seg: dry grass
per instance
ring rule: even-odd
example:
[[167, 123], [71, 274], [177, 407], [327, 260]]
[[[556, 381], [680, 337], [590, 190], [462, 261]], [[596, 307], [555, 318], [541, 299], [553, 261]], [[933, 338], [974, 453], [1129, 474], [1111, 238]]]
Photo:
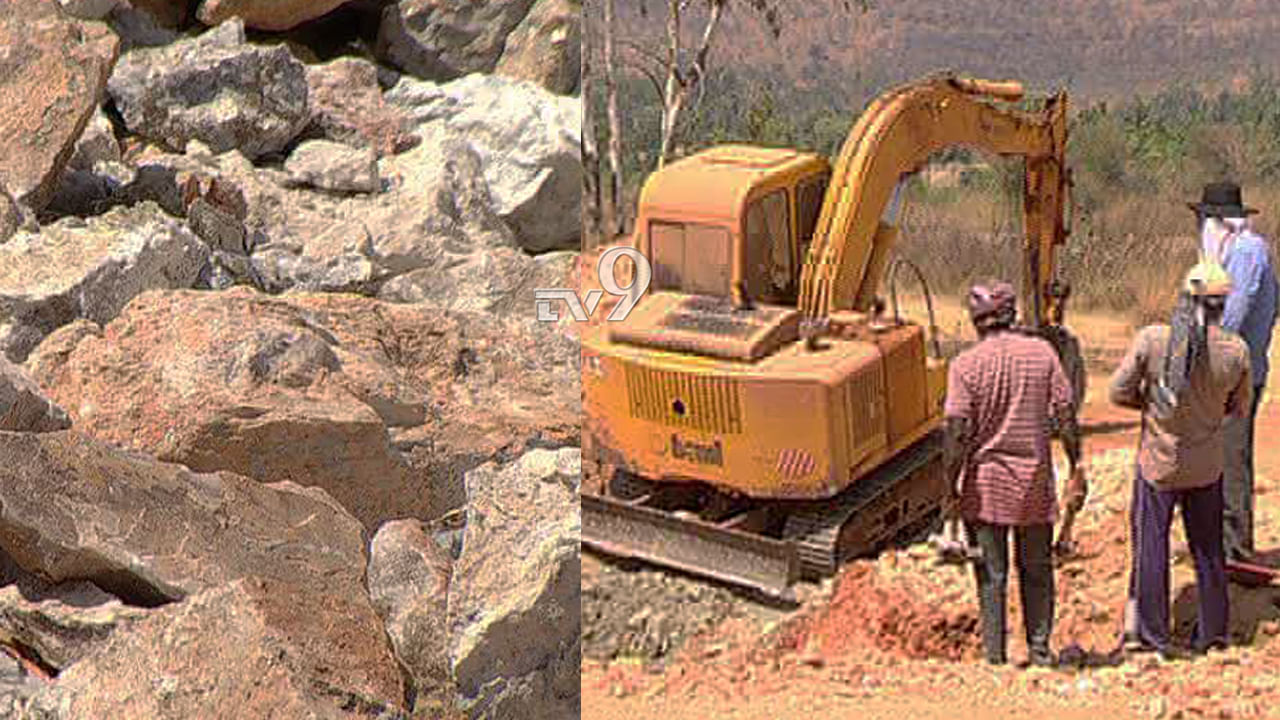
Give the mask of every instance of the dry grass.
[[[1180, 279], [1195, 261], [1198, 247], [1192, 214], [1185, 207], [1186, 197], [1120, 194], [1088, 218], [1076, 218], [1072, 236], [1058, 257], [1062, 274], [1073, 286], [1072, 308], [1121, 313], [1139, 325], [1168, 317]], [[976, 279], [1001, 278], [1017, 284], [1021, 277], [1021, 208], [1012, 205], [998, 191], [977, 188], [954, 191], [932, 197], [918, 192], [901, 219], [902, 232], [897, 252], [920, 266], [938, 294], [959, 295]], [[1274, 238], [1280, 209], [1280, 187], [1246, 190], [1248, 202], [1263, 210], [1256, 224], [1264, 234]]]

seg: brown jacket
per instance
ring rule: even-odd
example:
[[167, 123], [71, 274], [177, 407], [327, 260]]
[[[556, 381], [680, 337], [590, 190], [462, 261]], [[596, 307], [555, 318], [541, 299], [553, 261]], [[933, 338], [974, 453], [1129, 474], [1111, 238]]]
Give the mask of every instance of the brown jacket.
[[1152, 392], [1162, 368], [1170, 330], [1169, 325], [1152, 325], [1141, 330], [1121, 365], [1110, 380], [1110, 399], [1114, 404], [1143, 411], [1138, 460], [1143, 478], [1159, 489], [1172, 490], [1206, 487], [1217, 481], [1222, 473], [1224, 455], [1222, 425], [1227, 416], [1243, 416], [1251, 406], [1252, 390], [1248, 351], [1244, 342], [1237, 336], [1214, 326], [1208, 329], [1209, 363], [1194, 370], [1186, 402], [1167, 415], [1155, 407]]

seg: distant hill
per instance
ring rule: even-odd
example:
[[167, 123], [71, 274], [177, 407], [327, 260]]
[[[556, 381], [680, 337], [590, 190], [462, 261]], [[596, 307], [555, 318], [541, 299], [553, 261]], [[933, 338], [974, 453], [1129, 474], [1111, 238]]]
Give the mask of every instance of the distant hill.
[[[1018, 78], [1035, 91], [1065, 86], [1080, 100], [1114, 99], [1137, 93], [1151, 93], [1180, 81], [1212, 90], [1243, 82], [1251, 74], [1280, 71], [1280, 6], [1269, 0], [977, 0], [873, 0], [871, 11], [832, 11], [833, 0], [776, 0], [783, 33], [775, 40], [763, 18], [742, 0], [736, 0], [723, 20], [714, 53], [714, 66], [761, 70], [801, 86], [827, 85], [835, 78], [862, 76], [859, 85], [877, 87], [906, 80], [939, 68], [951, 68], [982, 76]], [[658, 41], [665, 31], [665, 0], [617, 0], [621, 26], [626, 37]]]

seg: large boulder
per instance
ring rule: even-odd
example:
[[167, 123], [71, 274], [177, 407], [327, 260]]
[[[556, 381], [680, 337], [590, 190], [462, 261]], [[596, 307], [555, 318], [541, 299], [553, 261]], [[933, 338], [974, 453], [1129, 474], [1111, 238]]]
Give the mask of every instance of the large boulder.
[[125, 632], [114, 634], [101, 648], [69, 668], [28, 702], [27, 717], [45, 720], [73, 720], [79, 718], [149, 718], [157, 720], [219, 720], [226, 717], [337, 720], [403, 717], [403, 685], [369, 608], [344, 593], [311, 593], [285, 581], [248, 577], [203, 592], [155, 612]]
[[508, 466], [484, 465], [467, 474], [467, 521], [462, 553], [455, 566], [449, 594], [450, 653], [460, 698], [471, 717], [553, 720], [580, 715], [580, 518], [578, 500], [581, 455], [575, 447], [556, 451], [535, 449]]
[[384, 101], [378, 79], [378, 69], [374, 64], [361, 58], [342, 57], [323, 64], [306, 66], [309, 91], [309, 103], [312, 109], [314, 126], [323, 137], [357, 147], [372, 146], [380, 156], [391, 155], [401, 147], [408, 120], [400, 109]]
[[240, 17], [246, 26], [259, 30], [276, 31], [287, 30], [324, 15], [347, 2], [349, 0], [203, 0], [197, 12], [198, 19], [207, 26], [215, 26], [234, 17]]
[[504, 52], [495, 69], [496, 74], [537, 83], [555, 94], [568, 95], [578, 91], [581, 68], [581, 23], [582, 5], [580, 0], [537, 0], [526, 17], [507, 39]]
[[[41, 387], [65, 409], [82, 432], [203, 471], [226, 469], [265, 481], [289, 480], [322, 487], [373, 530], [386, 520], [406, 517], [433, 518], [458, 506], [457, 493], [449, 488], [462, 464], [472, 468], [487, 458], [478, 452], [493, 447], [522, 447], [542, 436], [576, 437], [581, 401], [578, 379], [579, 353], [574, 341], [540, 324], [381, 302], [357, 296], [297, 293], [274, 298], [237, 287], [218, 294], [189, 291], [151, 293], [138, 297], [105, 329], [71, 325], [50, 337], [28, 363]], [[419, 429], [421, 445], [455, 432], [456, 462], [426, 468], [406, 466], [399, 450], [390, 443], [387, 428]]]
[[47, 398], [25, 369], [0, 356], [0, 431], [49, 432], [67, 429], [72, 423], [65, 411]]
[[0, 350], [13, 362], [21, 362], [47, 334], [79, 317], [101, 324], [111, 321], [131, 298], [147, 289], [191, 287], [210, 256], [208, 248], [179, 221], [167, 215], [153, 202], [130, 207], [119, 207], [93, 219], [66, 218], [37, 232], [20, 231], [0, 247]]
[[442, 144], [449, 138], [461, 138], [478, 153], [498, 212], [514, 230], [522, 247], [533, 252], [580, 247], [580, 208], [582, 173], [580, 159], [581, 103], [577, 98], [557, 96], [531, 83], [495, 76], [475, 74], [443, 85], [403, 77], [386, 95], [388, 101], [406, 108], [424, 136], [423, 145]]
[[172, 149], [183, 150], [189, 140], [198, 139], [216, 152], [237, 149], [251, 158], [283, 151], [311, 120], [305, 67], [283, 46], [263, 47], [246, 44], [243, 22], [233, 19], [198, 37], [182, 40], [164, 47], [135, 49], [123, 56], [107, 86], [130, 131]]
[[472, 72], [491, 72], [502, 54], [507, 36], [527, 14], [534, 0], [496, 0], [480, 3], [469, 0], [401, 0], [384, 7], [375, 50], [382, 59], [408, 72], [429, 80], [449, 80]]
[[429, 703], [444, 707], [452, 702], [447, 645], [448, 636], [446, 618], [452, 558], [428, 533], [425, 525], [417, 520], [406, 519], [387, 523], [380, 528], [371, 543], [368, 573], [368, 586], [375, 610], [384, 623], [397, 657], [412, 679], [415, 711], [420, 713]]
[[47, 0], [7, 0], [0, 15], [0, 87], [0, 156], [3, 160], [0, 182], [16, 200], [34, 209], [41, 209], [51, 198], [77, 142], [103, 96], [103, 90], [119, 51], [119, 39], [101, 23], [81, 23], [64, 14], [58, 3]]
[[392, 302], [420, 303], [457, 310], [482, 310], [502, 315], [532, 319], [536, 317], [536, 299], [533, 293], [540, 288], [571, 287], [567, 283], [568, 269], [576, 253], [567, 251], [547, 253], [532, 257], [521, 251], [508, 248], [496, 248], [491, 250], [482, 250], [452, 265], [449, 274], [444, 276], [435, 268], [417, 269], [389, 280], [380, 288], [379, 297]]
[[290, 484], [267, 485], [227, 472], [207, 474], [120, 450], [71, 430], [51, 433], [0, 432], [0, 549], [24, 570], [50, 583], [88, 581], [133, 605], [155, 607], [249, 575], [279, 580], [353, 601], [362, 598], [365, 556], [361, 525], [322, 491]]

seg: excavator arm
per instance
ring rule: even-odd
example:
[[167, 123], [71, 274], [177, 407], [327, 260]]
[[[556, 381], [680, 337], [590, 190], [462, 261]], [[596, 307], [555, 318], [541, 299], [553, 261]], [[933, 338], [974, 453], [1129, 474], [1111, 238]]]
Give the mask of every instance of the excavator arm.
[[1063, 217], [1068, 181], [1065, 165], [1066, 125], [1066, 97], [1063, 92], [1049, 99], [1039, 110], [1030, 112], [998, 107], [986, 100], [1016, 101], [1023, 95], [1018, 83], [983, 81], [946, 74], [900, 88], [878, 98], [856, 123], [837, 158], [801, 275], [799, 304], [811, 333], [835, 309], [867, 310], [875, 296], [895, 233], [881, 223], [882, 214], [902, 176], [920, 169], [936, 151], [964, 145], [1002, 156], [1022, 156], [1025, 160], [1025, 232], [1023, 292], [1034, 328], [1043, 327], [1057, 297], [1053, 291], [1055, 249], [1067, 237]]

